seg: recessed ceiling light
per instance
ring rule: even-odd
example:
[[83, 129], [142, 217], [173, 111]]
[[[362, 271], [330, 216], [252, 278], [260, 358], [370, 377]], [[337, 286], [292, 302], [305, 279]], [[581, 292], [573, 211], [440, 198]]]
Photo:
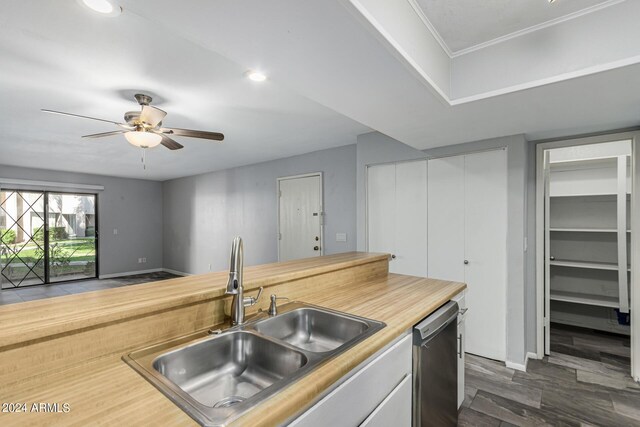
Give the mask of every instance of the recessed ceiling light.
[[87, 7], [92, 10], [105, 16], [118, 16], [121, 12], [121, 8], [117, 5], [108, 0], [78, 0], [79, 3]]
[[266, 80], [268, 78], [263, 73], [256, 71], [248, 71], [247, 73], [247, 77], [251, 80], [257, 82], [262, 82]]

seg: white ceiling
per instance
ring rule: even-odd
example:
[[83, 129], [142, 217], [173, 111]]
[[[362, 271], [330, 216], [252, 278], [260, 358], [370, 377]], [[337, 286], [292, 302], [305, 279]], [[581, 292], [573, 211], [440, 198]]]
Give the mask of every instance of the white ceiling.
[[412, 0], [419, 6], [448, 48], [450, 52], [455, 53], [533, 27], [549, 22], [594, 9], [594, 6], [601, 6], [618, 2], [621, 0], [560, 0], [550, 3], [546, 0]]
[[[162, 180], [299, 154], [321, 149], [355, 143], [356, 135], [371, 130], [272, 81], [257, 84], [242, 75], [250, 68], [267, 66], [258, 55], [239, 64], [188, 41], [172, 30], [170, 21], [166, 27], [126, 9], [118, 18], [105, 18], [81, 6], [74, 0], [51, 2], [26, 0], [5, 3], [0, 19], [0, 164]], [[127, 143], [123, 136], [81, 140], [80, 135], [116, 130], [116, 125], [43, 113], [39, 109], [45, 108], [119, 121], [125, 111], [140, 109], [132, 95], [139, 91], [152, 94], [157, 100], [153, 103], [169, 113], [163, 123], [167, 126], [224, 132], [226, 139], [222, 144], [198, 139], [174, 137], [186, 147], [177, 151], [170, 151], [161, 146], [147, 151], [147, 170], [142, 170], [140, 150]]]
[[[629, 62], [606, 70], [452, 106], [435, 95], [432, 89], [350, 6], [350, 0], [303, 2], [296, 0], [191, 0], [178, 3], [172, 0], [120, 0], [125, 10], [118, 18], [103, 18], [79, 6], [76, 0], [53, 2], [26, 0], [7, 4], [0, 16], [0, 54], [2, 58], [0, 78], [0, 165], [5, 164], [162, 180], [288, 156], [355, 142], [355, 135], [374, 129], [420, 149], [522, 133], [533, 139], [636, 126], [640, 121], [640, 65]], [[184, 149], [172, 152], [161, 147], [149, 151], [147, 171], [141, 169], [139, 152], [120, 137], [81, 141], [80, 135], [113, 129], [108, 124], [43, 114], [40, 107], [119, 120], [123, 112], [137, 107], [131, 95], [144, 90], [157, 97], [157, 105], [167, 111], [166, 125], [224, 132], [227, 138], [223, 144], [183, 138]], [[249, 68], [262, 68], [271, 79], [262, 86], [248, 81], [242, 74]], [[634, 36], [626, 41], [633, 50], [640, 42]], [[554, 5], [575, 3], [583, 0], [558, 0]]]

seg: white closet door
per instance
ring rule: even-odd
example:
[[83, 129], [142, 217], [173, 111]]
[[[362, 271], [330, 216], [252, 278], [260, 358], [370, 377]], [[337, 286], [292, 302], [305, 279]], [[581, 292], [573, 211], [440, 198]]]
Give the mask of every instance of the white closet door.
[[468, 289], [466, 300], [468, 308], [466, 327], [466, 352], [501, 361], [506, 360], [506, 242], [507, 220], [507, 181], [506, 150], [495, 150], [475, 154], [465, 155], [465, 196], [464, 200], [465, 236], [465, 276]]
[[390, 263], [390, 271], [395, 273], [418, 276], [427, 277], [427, 164], [426, 160], [396, 163], [396, 200], [395, 205], [396, 209], [395, 222], [396, 238], [395, 251], [396, 259]]
[[428, 160], [428, 267], [429, 277], [433, 278], [464, 282], [464, 237], [464, 156], [458, 156]]
[[395, 207], [396, 203], [395, 164], [387, 164], [368, 167], [367, 176], [367, 243], [369, 252], [395, 253]]

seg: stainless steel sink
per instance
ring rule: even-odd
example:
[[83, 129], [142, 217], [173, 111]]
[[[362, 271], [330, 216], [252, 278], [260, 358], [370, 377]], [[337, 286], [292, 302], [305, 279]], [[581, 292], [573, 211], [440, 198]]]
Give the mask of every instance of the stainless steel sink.
[[254, 329], [263, 334], [286, 342], [296, 347], [312, 352], [326, 352], [331, 351], [360, 336], [370, 327], [369, 323], [365, 320], [321, 309], [304, 307], [262, 321], [255, 324]]
[[307, 363], [307, 357], [300, 352], [286, 347], [250, 332], [238, 331], [222, 335], [216, 339], [208, 339], [168, 353], [157, 358], [153, 363], [153, 368], [201, 404], [210, 407], [227, 407], [243, 401], [298, 370]]
[[205, 331], [137, 350], [122, 357], [126, 362], [203, 426], [225, 426], [263, 401], [307, 374], [313, 369], [353, 346], [383, 328], [385, 323], [298, 302], [293, 302], [279, 307], [280, 314], [271, 318], [263, 311], [248, 322], [213, 335]]

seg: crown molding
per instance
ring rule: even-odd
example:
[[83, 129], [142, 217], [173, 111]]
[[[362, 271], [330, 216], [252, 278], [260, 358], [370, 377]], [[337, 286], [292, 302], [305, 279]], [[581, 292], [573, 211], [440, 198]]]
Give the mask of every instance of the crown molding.
[[[516, 31], [476, 45], [467, 48], [452, 52], [451, 58], [453, 58], [477, 51], [485, 48], [494, 45], [528, 34], [574, 19], [581, 17], [586, 15], [621, 3], [628, 0], [610, 0], [563, 16], [520, 30]], [[415, 0], [407, 0], [411, 2]]]
[[492, 39], [488, 41], [477, 44], [467, 48], [455, 51], [451, 50], [424, 12], [416, 0], [407, 0], [423, 23], [428, 29], [447, 55], [452, 59], [456, 57], [477, 51], [487, 47], [501, 43], [528, 34], [592, 13], [623, 2], [628, 0], [609, 0], [604, 2], [545, 22]]

